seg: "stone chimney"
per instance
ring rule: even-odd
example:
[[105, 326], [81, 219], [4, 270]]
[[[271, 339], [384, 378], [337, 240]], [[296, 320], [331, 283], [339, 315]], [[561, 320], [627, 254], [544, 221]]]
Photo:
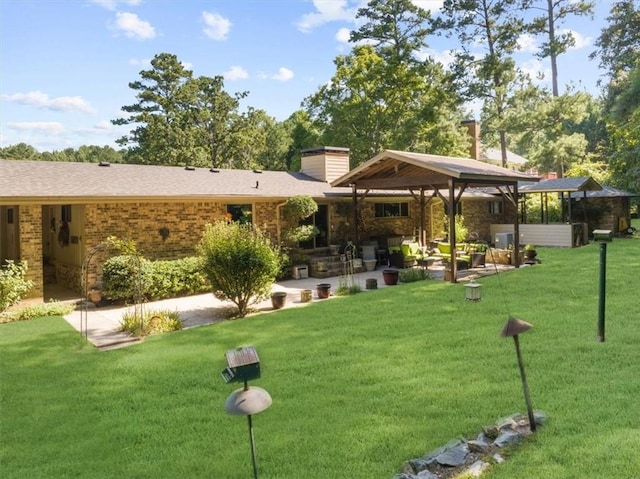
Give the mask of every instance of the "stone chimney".
[[301, 151], [301, 172], [318, 180], [329, 183], [349, 172], [349, 148], [325, 146], [326, 147], [317, 147], [306, 149]]
[[472, 139], [472, 143], [470, 151], [470, 158], [477, 160], [480, 160], [481, 151], [480, 132], [480, 124], [475, 120], [466, 120], [462, 121], [461, 125], [467, 128], [468, 132]]

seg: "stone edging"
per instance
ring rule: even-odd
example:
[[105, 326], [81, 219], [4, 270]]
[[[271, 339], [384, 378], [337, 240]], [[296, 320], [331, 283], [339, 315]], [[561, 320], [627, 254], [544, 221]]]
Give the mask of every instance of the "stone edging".
[[[395, 475], [393, 479], [447, 479], [461, 476], [468, 477], [478, 477], [493, 464], [501, 464], [505, 459], [499, 452], [502, 448], [518, 444], [531, 434], [527, 414], [516, 413], [508, 417], [500, 419], [493, 425], [483, 427], [483, 431], [474, 439], [459, 438], [451, 440], [445, 445], [419, 458], [412, 459], [404, 463], [401, 472]], [[545, 413], [538, 411], [533, 414], [536, 425], [543, 425], [546, 421], [547, 417]]]

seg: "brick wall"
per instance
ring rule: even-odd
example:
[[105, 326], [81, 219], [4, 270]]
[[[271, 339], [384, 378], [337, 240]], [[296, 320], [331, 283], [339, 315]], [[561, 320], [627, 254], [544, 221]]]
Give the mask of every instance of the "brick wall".
[[[110, 236], [115, 236], [121, 239], [131, 239], [135, 241], [138, 252], [148, 260], [170, 260], [195, 255], [197, 246], [202, 236], [206, 224], [225, 219], [227, 202], [196, 202], [168, 203], [124, 203], [87, 205], [85, 211], [85, 246], [87, 252], [104, 242]], [[277, 203], [273, 202], [254, 203], [253, 214], [254, 224], [261, 229], [265, 228], [267, 234], [275, 240], [277, 233], [276, 210]], [[100, 286], [101, 266], [109, 257], [120, 254], [116, 251], [97, 251], [91, 262], [88, 272], [88, 287]], [[75, 273], [77, 280], [69, 282], [67, 274], [66, 285], [75, 289], [80, 283], [80, 266]], [[161, 228], [168, 230], [168, 235], [164, 240], [160, 233]]]
[[19, 207], [20, 260], [28, 263], [27, 279], [33, 281], [34, 286], [29, 292], [27, 296], [35, 298], [44, 296], [43, 286], [43, 268], [42, 231], [42, 210], [40, 205], [25, 205]]

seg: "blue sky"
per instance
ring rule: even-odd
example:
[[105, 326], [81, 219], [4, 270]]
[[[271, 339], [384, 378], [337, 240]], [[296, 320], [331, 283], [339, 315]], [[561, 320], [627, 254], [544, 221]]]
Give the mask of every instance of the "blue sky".
[[[352, 45], [348, 43], [349, 31], [356, 28], [355, 11], [366, 2], [360, 0], [0, 0], [0, 146], [26, 142], [42, 152], [87, 144], [116, 146], [114, 140], [127, 132], [129, 128], [112, 126], [110, 120], [123, 116], [120, 107], [135, 103], [135, 93], [127, 84], [139, 79], [139, 72], [150, 67], [149, 60], [163, 51], [174, 54], [197, 76], [223, 75], [228, 93], [248, 91], [249, 95], [243, 105], [263, 109], [278, 120], [283, 120], [300, 107], [302, 101], [330, 79], [335, 70], [333, 61], [337, 55], [348, 53]], [[608, 14], [609, 1], [597, 1], [595, 18], [572, 19], [559, 28], [573, 30], [577, 40], [576, 47], [560, 58], [559, 79], [562, 86], [570, 82], [594, 94], [599, 93], [596, 84], [601, 72], [588, 58]], [[533, 73], [549, 73], [548, 63], [537, 61], [531, 53], [537, 39], [522, 38], [522, 48], [516, 58], [520, 66]], [[448, 50], [456, 48], [455, 40], [429, 38], [429, 50], [425, 53], [446, 63]], [[438, 0], [413, 0], [423, 7], [437, 11], [442, 2]]]

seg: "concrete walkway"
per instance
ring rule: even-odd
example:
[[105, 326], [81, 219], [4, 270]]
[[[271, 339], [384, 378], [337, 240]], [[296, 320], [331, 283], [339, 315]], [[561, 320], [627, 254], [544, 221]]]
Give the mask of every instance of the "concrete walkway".
[[[80, 305], [65, 318], [73, 327], [87, 337], [90, 342], [100, 349], [111, 349], [137, 343], [139, 339], [117, 331], [124, 314], [133, 311], [133, 306], [123, 307], [97, 307], [88, 302], [85, 309]], [[143, 305], [145, 311], [154, 311], [161, 310], [178, 311], [184, 323], [184, 328], [188, 328], [215, 323], [229, 318], [236, 309], [232, 303], [218, 300], [210, 293], [150, 302]], [[327, 300], [318, 298], [316, 288], [317, 283], [331, 283], [331, 299], [344, 277], [338, 276], [324, 279], [312, 278], [282, 281], [273, 285], [272, 292], [281, 291], [287, 292], [285, 308], [305, 306], [314, 302]], [[378, 288], [401, 286], [385, 286], [382, 273], [385, 268], [381, 267], [373, 271], [353, 274], [353, 284], [359, 285], [364, 293], [370, 294], [376, 291], [366, 289], [367, 279], [376, 279]], [[459, 282], [513, 268], [500, 265], [498, 269], [488, 264], [485, 268], [459, 271]], [[258, 314], [274, 311], [270, 298], [251, 306]], [[430, 265], [429, 274], [436, 279], [443, 280], [444, 270], [442, 265]], [[301, 302], [301, 294], [302, 290], [312, 290], [312, 302]], [[80, 297], [76, 302], [81, 303]]]

